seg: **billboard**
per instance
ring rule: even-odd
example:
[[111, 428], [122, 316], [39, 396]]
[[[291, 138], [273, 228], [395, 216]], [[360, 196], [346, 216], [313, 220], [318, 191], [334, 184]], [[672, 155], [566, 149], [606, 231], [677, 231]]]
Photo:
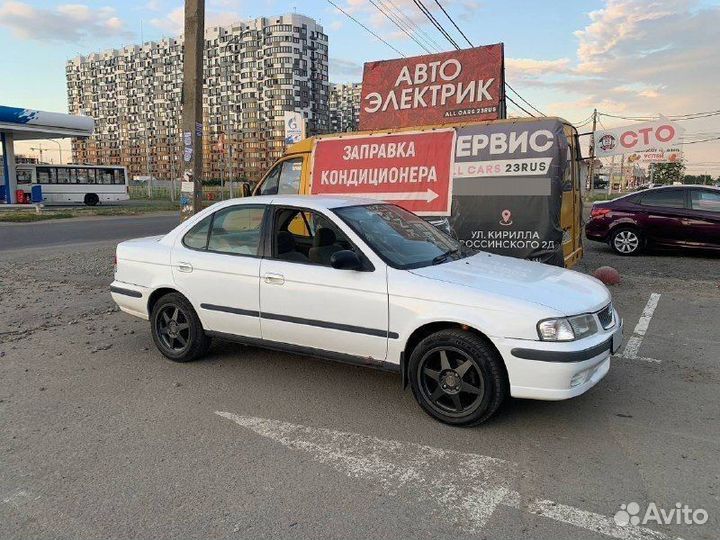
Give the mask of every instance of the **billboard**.
[[594, 132], [595, 155], [599, 158], [623, 154], [644, 152], [649, 150], [658, 151], [670, 150], [679, 146], [683, 130], [678, 125], [661, 116], [657, 121], [636, 124], [610, 129], [598, 130]]
[[464, 121], [495, 120], [504, 116], [504, 49], [503, 43], [424, 56], [365, 63], [363, 76], [359, 126], [360, 130], [369, 130], [438, 124]]
[[448, 216], [450, 212], [451, 190], [452, 186], [450, 179], [455, 131], [449, 128], [419, 133], [408, 132], [391, 135], [344, 137], [317, 140], [313, 155], [311, 193], [373, 198], [398, 204], [420, 215]]
[[671, 163], [681, 161], [683, 160], [683, 154], [682, 149], [678, 146], [663, 150], [651, 149], [643, 152], [631, 154], [628, 158], [628, 162], [655, 163]]
[[288, 111], [284, 111], [284, 133], [286, 146], [296, 143], [305, 138], [305, 121], [302, 114], [298, 112]]
[[564, 175], [569, 154], [567, 139], [561, 121], [540, 118], [538, 121], [507, 124], [470, 125], [457, 128], [453, 171], [452, 208], [449, 225], [454, 235], [470, 248], [563, 266], [564, 261], [562, 243], [563, 233], [560, 220]]

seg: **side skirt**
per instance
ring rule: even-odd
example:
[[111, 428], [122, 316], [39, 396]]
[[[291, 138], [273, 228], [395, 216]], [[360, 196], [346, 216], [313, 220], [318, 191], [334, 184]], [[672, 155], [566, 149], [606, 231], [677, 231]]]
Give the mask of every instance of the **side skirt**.
[[368, 367], [384, 371], [397, 373], [401, 373], [401, 366], [393, 363], [373, 359], [369, 357], [363, 357], [308, 347], [261, 339], [242, 336], [228, 333], [212, 331], [206, 331], [207, 335], [222, 339], [256, 347], [314, 357], [331, 360], [347, 364], [364, 367]]

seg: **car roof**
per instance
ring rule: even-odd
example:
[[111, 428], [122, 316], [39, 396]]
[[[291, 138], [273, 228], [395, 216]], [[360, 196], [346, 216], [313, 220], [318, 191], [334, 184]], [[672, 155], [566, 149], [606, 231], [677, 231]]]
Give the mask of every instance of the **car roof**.
[[318, 210], [369, 204], [382, 204], [382, 201], [370, 198], [349, 196], [315, 195], [263, 195], [231, 199], [219, 204], [225, 206], [237, 204], [265, 204], [299, 206]]
[[629, 197], [643, 195], [649, 193], [672, 189], [682, 189], [695, 188], [706, 189], [718, 192], [720, 192], [720, 188], [712, 186], [699, 184], [683, 184], [681, 185], [665, 185], [642, 189], [642, 190], [630, 192], [610, 200], [604, 201], [597, 201], [597, 204], [607, 204], [622, 200]]

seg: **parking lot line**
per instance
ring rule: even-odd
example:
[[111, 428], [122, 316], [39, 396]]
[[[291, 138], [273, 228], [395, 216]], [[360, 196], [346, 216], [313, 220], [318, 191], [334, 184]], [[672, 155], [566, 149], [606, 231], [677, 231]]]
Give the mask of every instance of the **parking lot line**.
[[633, 334], [628, 340], [622, 353], [616, 357], [633, 360], [637, 360], [654, 363], [660, 363], [660, 360], [638, 356], [639, 350], [647, 331], [658, 303], [661, 296], [659, 293], [651, 293], [650, 297], [634, 329]]
[[612, 517], [544, 499], [523, 500], [522, 495], [510, 487], [515, 483], [517, 464], [493, 457], [437, 448], [410, 442], [387, 440], [358, 434], [300, 425], [264, 418], [241, 416], [227, 412], [215, 411], [217, 415], [232, 421], [242, 427], [291, 449], [309, 453], [315, 461], [328, 466], [352, 478], [374, 481], [385, 490], [396, 495], [404, 492], [412, 502], [427, 505], [434, 516], [471, 534], [479, 534], [500, 504], [559, 522], [621, 540], [671, 540], [671, 536], [640, 526], [618, 525]]

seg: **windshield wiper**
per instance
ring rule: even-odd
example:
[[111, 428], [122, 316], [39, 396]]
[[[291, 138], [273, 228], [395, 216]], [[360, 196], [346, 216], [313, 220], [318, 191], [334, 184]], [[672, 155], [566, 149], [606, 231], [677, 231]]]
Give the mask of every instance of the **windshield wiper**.
[[458, 252], [458, 248], [453, 248], [433, 258], [432, 263], [434, 265], [444, 262], [450, 256]]

